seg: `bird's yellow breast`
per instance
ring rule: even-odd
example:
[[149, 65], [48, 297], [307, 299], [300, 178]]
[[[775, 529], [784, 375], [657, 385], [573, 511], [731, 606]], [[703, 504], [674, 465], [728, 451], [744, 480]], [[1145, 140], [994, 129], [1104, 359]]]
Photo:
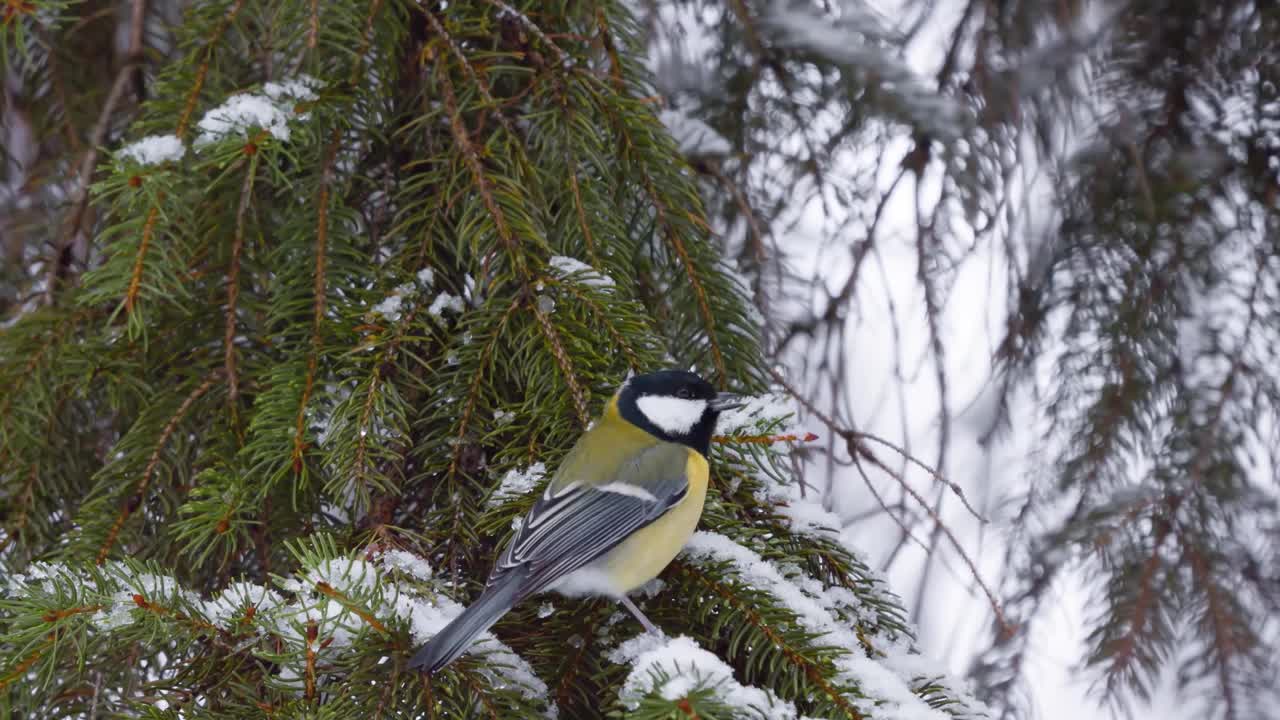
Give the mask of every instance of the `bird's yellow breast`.
[[592, 565], [607, 577], [614, 593], [626, 593], [653, 579], [672, 561], [695, 531], [703, 509], [709, 478], [709, 468], [706, 458], [690, 448], [686, 464], [686, 474], [689, 485], [688, 491], [681, 501], [656, 520], [633, 534]]

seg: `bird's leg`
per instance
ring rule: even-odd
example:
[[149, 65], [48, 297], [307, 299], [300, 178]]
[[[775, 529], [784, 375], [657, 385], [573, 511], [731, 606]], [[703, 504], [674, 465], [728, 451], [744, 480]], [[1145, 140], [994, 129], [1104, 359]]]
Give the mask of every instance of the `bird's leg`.
[[639, 608], [625, 594], [620, 597], [621, 603], [628, 609], [649, 633], [661, 635], [661, 630], [649, 620]]

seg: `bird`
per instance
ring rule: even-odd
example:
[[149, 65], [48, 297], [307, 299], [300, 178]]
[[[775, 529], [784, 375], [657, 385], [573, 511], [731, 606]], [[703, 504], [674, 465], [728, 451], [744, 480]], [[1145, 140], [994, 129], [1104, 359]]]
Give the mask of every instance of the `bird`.
[[743, 396], [719, 391], [710, 383], [691, 371], [664, 370], [628, 377], [609, 400], [599, 419], [580, 436], [527, 514], [517, 524], [512, 538], [499, 556], [479, 598], [414, 653], [408, 666], [434, 675], [469, 648], [474, 639], [525, 598], [550, 589], [570, 597], [596, 595], [613, 597], [632, 613], [648, 633], [661, 632], [626, 595], [657, 576], [674, 558], [696, 529], [703, 508], [709, 477], [708, 450], [720, 413], [744, 405]]

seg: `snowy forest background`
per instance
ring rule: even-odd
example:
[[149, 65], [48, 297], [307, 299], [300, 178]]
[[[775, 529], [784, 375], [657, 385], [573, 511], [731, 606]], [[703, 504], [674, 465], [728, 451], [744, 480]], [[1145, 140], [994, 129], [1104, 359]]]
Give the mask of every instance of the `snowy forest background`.
[[[1280, 515], [1276, 510], [1280, 327], [1280, 76], [1280, 10], [1267, 3], [1087, 2], [1080, 0], [747, 0], [632, 2], [657, 96], [649, 100], [694, 172], [720, 257], [750, 291], [770, 364], [795, 393], [800, 428], [821, 436], [791, 453], [800, 475], [905, 603], [925, 654], [944, 659], [997, 717], [1077, 717], [1105, 710], [1123, 717], [1276, 718], [1280, 647]], [[217, 11], [175, 2], [10, 2], [4, 3], [0, 200], [0, 319], [8, 329], [104, 262], [92, 182], [100, 164], [141, 134], [131, 125], [160, 65], [183, 54], [169, 30], [192, 12], [211, 22]], [[20, 498], [24, 479], [0, 468], [0, 501]]]

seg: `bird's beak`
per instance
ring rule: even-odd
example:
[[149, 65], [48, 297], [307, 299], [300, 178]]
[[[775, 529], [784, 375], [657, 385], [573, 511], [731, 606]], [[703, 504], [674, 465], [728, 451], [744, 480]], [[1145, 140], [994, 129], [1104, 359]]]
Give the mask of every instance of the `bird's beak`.
[[746, 397], [735, 394], [722, 392], [717, 394], [715, 398], [709, 402], [709, 407], [714, 411], [719, 412], [730, 409], [739, 408], [746, 404]]

